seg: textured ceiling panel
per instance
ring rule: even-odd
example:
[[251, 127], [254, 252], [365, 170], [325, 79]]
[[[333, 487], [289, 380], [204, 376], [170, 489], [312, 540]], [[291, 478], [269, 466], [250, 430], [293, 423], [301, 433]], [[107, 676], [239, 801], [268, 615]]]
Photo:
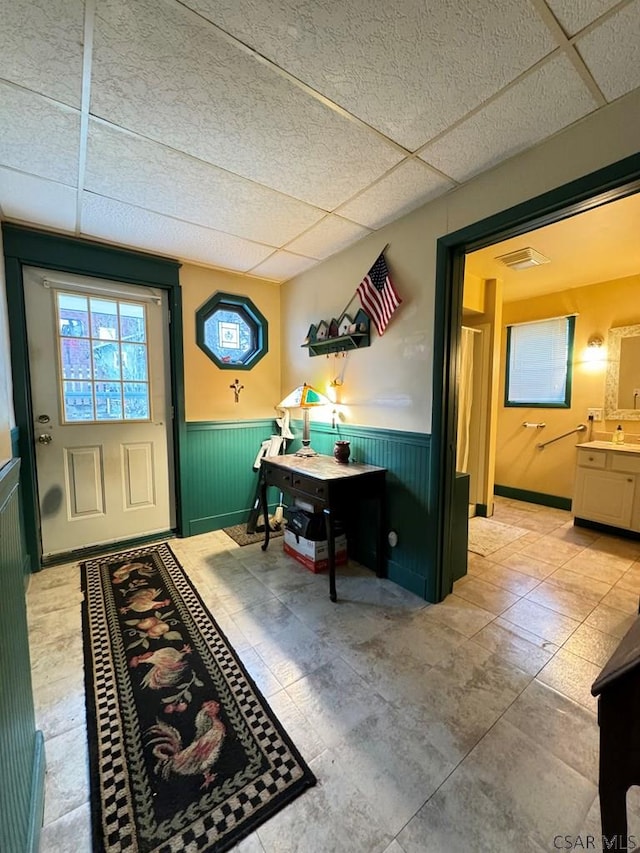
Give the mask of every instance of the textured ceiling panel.
[[362, 193], [355, 199], [340, 207], [337, 213], [347, 218], [373, 229], [379, 228], [452, 188], [454, 184], [436, 174], [417, 160], [409, 160], [395, 168], [390, 174]]
[[233, 47], [197, 16], [166, 0], [139, 0], [134, 5], [126, 0], [100, 0], [94, 44], [92, 112], [105, 119], [328, 210], [347, 199], [400, 160], [402, 155], [379, 137], [308, 96], [277, 73]]
[[35, 222], [43, 226], [73, 232], [75, 227], [77, 189], [0, 167], [0, 210], [4, 217], [23, 222]]
[[126, 246], [154, 251], [161, 255], [186, 259], [232, 270], [244, 272], [257, 264], [271, 253], [272, 249], [235, 237], [167, 217], [116, 201], [85, 192], [83, 196], [81, 229], [83, 234], [100, 238]]
[[282, 282], [302, 273], [316, 264], [316, 260], [299, 256], [280, 250], [250, 271], [252, 275], [260, 276]]
[[354, 223], [335, 215], [330, 215], [301, 236], [292, 241], [286, 248], [294, 252], [318, 259], [326, 258], [360, 239], [370, 233], [368, 230]]
[[77, 186], [80, 118], [78, 113], [70, 108], [53, 102], [43, 97], [0, 81], [0, 164], [43, 177], [52, 179], [73, 186]]
[[84, 7], [83, 0], [8, 0], [1, 4], [0, 19], [0, 77], [79, 108], [81, 93]]
[[161, 145], [93, 121], [90, 126], [85, 186], [88, 190], [208, 227], [274, 246], [281, 246], [325, 216], [323, 211], [231, 174], [194, 158]]
[[356, 115], [413, 151], [488, 98], [556, 47], [551, 35], [531, 5], [523, 0], [439, 0], [428, 4], [421, 0], [388, 0], [383, 3], [360, 0], [340, 3], [333, 0], [209, 0], [185, 0], [187, 4]]
[[587, 114], [596, 108], [594, 100], [568, 58], [561, 55], [549, 61], [498, 97], [493, 102], [421, 152], [420, 156], [426, 161], [457, 180], [462, 181], [529, 147]]
[[618, 0], [546, 0], [547, 4], [554, 14], [568, 36], [574, 35], [617, 4]]
[[606, 98], [611, 101], [629, 92], [640, 85], [640, 0], [636, 0], [596, 28], [583, 38], [577, 40], [576, 45], [587, 66]]

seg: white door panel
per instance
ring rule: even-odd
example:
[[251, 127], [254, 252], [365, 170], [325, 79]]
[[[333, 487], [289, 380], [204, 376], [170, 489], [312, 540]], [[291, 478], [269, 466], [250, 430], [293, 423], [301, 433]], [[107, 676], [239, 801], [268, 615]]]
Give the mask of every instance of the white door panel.
[[[24, 273], [32, 399], [35, 422], [36, 458], [43, 556], [99, 544], [134, 538], [171, 529], [174, 523], [170, 444], [171, 411], [166, 346], [167, 312], [160, 291], [27, 267]], [[85, 304], [86, 311], [75, 310]]]

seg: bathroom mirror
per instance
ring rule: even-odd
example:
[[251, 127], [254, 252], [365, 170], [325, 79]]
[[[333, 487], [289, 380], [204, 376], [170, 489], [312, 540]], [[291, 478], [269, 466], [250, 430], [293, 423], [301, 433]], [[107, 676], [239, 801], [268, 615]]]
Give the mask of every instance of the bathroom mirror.
[[608, 333], [607, 350], [608, 365], [605, 392], [605, 420], [640, 420], [640, 324], [609, 329]]

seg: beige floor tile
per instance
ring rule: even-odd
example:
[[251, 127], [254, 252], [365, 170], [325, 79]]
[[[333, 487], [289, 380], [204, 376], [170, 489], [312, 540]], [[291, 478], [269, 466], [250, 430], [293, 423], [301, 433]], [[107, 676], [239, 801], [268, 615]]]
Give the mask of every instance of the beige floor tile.
[[591, 686], [601, 671], [600, 667], [568, 651], [561, 649], [537, 676], [538, 680], [556, 690], [565, 696], [580, 704], [595, 714], [597, 710], [597, 699], [591, 695]]
[[636, 617], [613, 608], [601, 604], [595, 608], [585, 621], [589, 625], [620, 639], [628, 630]]
[[495, 618], [494, 614], [452, 593], [442, 602], [431, 606], [424, 611], [424, 618], [428, 620], [433, 619], [447, 625], [465, 636], [470, 637]]
[[588, 661], [600, 667], [604, 666], [619, 644], [619, 639], [586, 624], [581, 624], [562, 647], [567, 651]]
[[627, 590], [619, 586], [615, 586], [602, 600], [602, 604], [632, 615], [638, 615], [640, 597], [635, 591]]
[[474, 636], [474, 642], [494, 652], [509, 663], [514, 665], [533, 676], [537, 674], [548, 662], [559, 647], [511, 623], [498, 619], [489, 624]]
[[499, 615], [516, 602], [519, 597], [508, 591], [478, 578], [468, 578], [467, 582], [454, 590], [457, 596], [477, 605], [487, 611]]
[[489, 583], [507, 590], [517, 596], [524, 596], [540, 583], [538, 579], [529, 575], [521, 573], [502, 564], [495, 564], [485, 570], [482, 579]]
[[578, 621], [583, 621], [599, 603], [600, 599], [599, 595], [589, 594], [586, 590], [578, 593], [545, 581], [540, 584], [527, 594], [526, 599], [537, 603], [554, 611], [570, 617]]
[[581, 594], [586, 592], [591, 596], [598, 596], [600, 600], [612, 589], [611, 584], [604, 581], [595, 579], [569, 570], [563, 566], [556, 570], [546, 579], [548, 583], [554, 584], [575, 593]]
[[522, 599], [502, 615], [502, 619], [519, 626], [556, 645], [562, 645], [578, 626], [580, 622], [558, 613], [527, 599]]
[[505, 556], [499, 561], [502, 565], [541, 581], [554, 572], [554, 565], [518, 551]]
[[634, 563], [629, 570], [624, 573], [616, 585], [622, 588], [636, 593], [640, 595], [640, 566], [636, 563]]

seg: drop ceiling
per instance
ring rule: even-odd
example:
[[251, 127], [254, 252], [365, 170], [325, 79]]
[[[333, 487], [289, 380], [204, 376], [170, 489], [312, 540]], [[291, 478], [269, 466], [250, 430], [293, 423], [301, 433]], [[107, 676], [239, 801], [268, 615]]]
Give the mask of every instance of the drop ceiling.
[[[640, 275], [640, 192], [626, 198], [612, 202], [525, 234], [487, 247], [467, 255], [465, 259], [465, 273], [480, 278], [498, 278], [503, 281], [503, 302], [513, 302], [573, 288]], [[549, 259], [549, 263], [523, 270], [508, 269], [497, 257], [526, 247], [531, 247]]]
[[292, 277], [402, 215], [552, 135], [640, 86], [640, 0], [440, 0], [429, 5], [422, 0], [349, 0], [0, 0], [0, 217], [279, 281]]

